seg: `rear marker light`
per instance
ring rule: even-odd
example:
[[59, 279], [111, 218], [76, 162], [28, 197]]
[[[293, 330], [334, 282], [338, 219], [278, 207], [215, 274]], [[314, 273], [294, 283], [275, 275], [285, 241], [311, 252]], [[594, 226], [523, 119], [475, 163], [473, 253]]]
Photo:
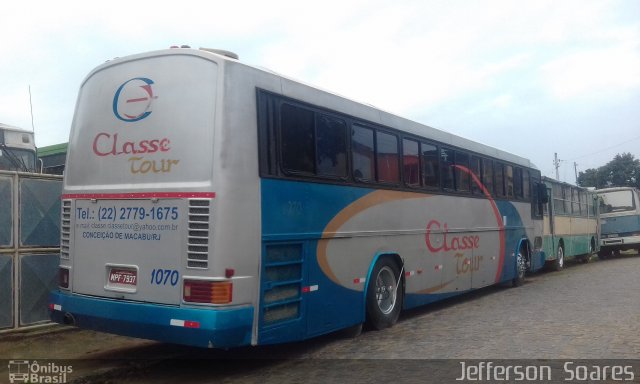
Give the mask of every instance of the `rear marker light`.
[[185, 302], [217, 304], [227, 304], [232, 302], [232, 295], [233, 285], [231, 281], [213, 281], [191, 280], [185, 280], [184, 283], [183, 298]]
[[66, 289], [70, 288], [69, 287], [69, 269], [65, 268], [59, 268], [58, 279], [58, 283], [59, 287]]

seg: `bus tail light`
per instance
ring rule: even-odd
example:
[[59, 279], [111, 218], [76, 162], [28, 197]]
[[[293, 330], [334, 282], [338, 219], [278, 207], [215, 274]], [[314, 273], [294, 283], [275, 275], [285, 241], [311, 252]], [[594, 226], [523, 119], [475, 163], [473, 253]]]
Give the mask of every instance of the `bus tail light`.
[[69, 269], [67, 268], [59, 268], [58, 275], [58, 284], [60, 288], [67, 289], [69, 288]]
[[226, 304], [231, 303], [232, 297], [233, 285], [231, 281], [213, 281], [191, 280], [185, 280], [184, 285], [183, 298], [185, 302], [218, 304]]

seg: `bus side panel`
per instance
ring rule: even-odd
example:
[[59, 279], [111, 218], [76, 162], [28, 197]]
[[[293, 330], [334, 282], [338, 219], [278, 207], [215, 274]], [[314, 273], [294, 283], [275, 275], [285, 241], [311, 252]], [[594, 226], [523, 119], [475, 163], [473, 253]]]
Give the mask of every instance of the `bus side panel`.
[[534, 233], [535, 227], [528, 221], [526, 229], [523, 222], [531, 216], [529, 204], [451, 195], [437, 195], [273, 179], [261, 179], [263, 244], [259, 325], [259, 343], [278, 342], [314, 336], [362, 322], [364, 318], [366, 280], [377, 255], [396, 254], [403, 260], [407, 298], [405, 308], [438, 300], [471, 290], [512, 279], [516, 272], [515, 263], [518, 244], [527, 236], [527, 227]]
[[[259, 344], [266, 344], [303, 339], [326, 333], [362, 322], [365, 318], [361, 291], [348, 289], [331, 281], [322, 271], [317, 261], [316, 252], [324, 227], [343, 207], [371, 191], [364, 189], [337, 187], [331, 185], [262, 179], [261, 183], [262, 197], [262, 211], [263, 245], [259, 315]], [[345, 250], [350, 246], [345, 238]], [[336, 188], [340, 188], [340, 193], [336, 193]]]

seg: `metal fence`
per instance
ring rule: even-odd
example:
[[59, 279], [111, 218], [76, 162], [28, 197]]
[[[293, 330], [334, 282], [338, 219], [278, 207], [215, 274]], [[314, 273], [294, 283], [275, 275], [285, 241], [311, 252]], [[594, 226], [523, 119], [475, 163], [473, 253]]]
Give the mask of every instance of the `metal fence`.
[[60, 222], [60, 196], [62, 188], [62, 176], [0, 171], [0, 330], [9, 330], [48, 322], [48, 293], [57, 286], [57, 279], [59, 256]]

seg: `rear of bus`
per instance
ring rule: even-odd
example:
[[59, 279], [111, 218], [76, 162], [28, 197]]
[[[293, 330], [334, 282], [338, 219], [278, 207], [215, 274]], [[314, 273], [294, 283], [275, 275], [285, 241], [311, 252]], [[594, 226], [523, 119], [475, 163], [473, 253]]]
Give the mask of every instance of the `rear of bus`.
[[[113, 60], [93, 70], [81, 85], [71, 130], [62, 201], [61, 254], [58, 289], [51, 294], [50, 308], [53, 321], [117, 334], [206, 347], [229, 347], [251, 344], [256, 268], [240, 258], [233, 258], [222, 233], [213, 229], [234, 226], [217, 220], [224, 177], [215, 171], [225, 167], [224, 159], [217, 163], [214, 154], [224, 144], [216, 141], [217, 128], [224, 118], [221, 107], [224, 67], [229, 58], [192, 49], [170, 49]], [[213, 249], [222, 249], [227, 255], [217, 254]]]

